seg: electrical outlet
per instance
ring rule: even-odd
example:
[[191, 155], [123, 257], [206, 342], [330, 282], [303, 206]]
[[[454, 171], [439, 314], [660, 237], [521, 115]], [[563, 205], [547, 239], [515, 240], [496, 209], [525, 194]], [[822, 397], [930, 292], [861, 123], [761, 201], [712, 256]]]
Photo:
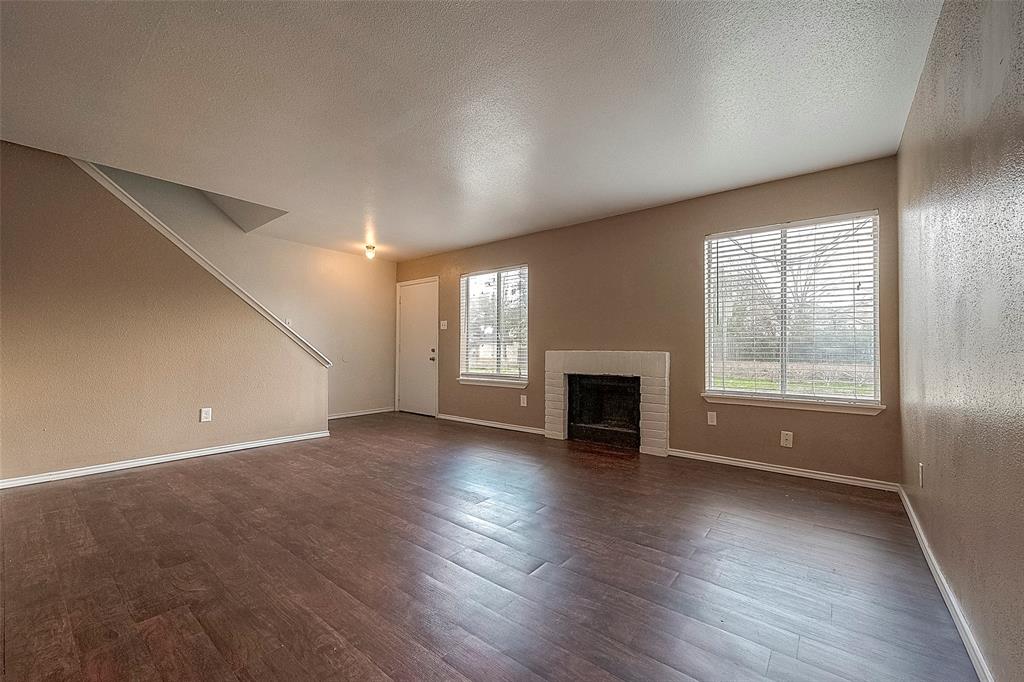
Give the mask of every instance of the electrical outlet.
[[924, 487], [924, 463], [919, 462], [918, 468], [919, 476], [919, 487], [922, 488]]
[[717, 425], [717, 412], [711, 411], [707, 411], [707, 425]]
[[440, 322], [440, 329], [443, 330], [447, 330], [448, 326], [447, 320], [443, 320], [441, 321]]
[[793, 447], [793, 432], [787, 431], [781, 431], [780, 444], [782, 447], [791, 448]]
[[525, 394], [521, 394], [520, 397], [520, 406], [522, 407], [526, 407], [527, 405], [527, 395]]
[[200, 422], [212, 422], [212, 408], [208, 407], [203, 407], [200, 411]]

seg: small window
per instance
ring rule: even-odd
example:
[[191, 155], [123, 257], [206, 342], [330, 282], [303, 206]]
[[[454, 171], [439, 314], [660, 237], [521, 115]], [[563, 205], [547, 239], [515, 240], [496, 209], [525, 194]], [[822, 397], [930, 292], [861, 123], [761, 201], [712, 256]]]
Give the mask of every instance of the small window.
[[705, 242], [706, 394], [817, 401], [879, 404], [878, 275], [878, 212], [872, 212], [706, 236]]
[[461, 294], [461, 341], [460, 354], [461, 378], [470, 380], [474, 379], [525, 382], [528, 375], [528, 268], [524, 265], [495, 271], [463, 275], [460, 282]]

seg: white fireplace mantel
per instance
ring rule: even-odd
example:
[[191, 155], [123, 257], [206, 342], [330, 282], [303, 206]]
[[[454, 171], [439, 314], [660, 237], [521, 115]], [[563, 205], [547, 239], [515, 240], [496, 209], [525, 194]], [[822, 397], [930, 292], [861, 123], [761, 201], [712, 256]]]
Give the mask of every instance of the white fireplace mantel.
[[641, 384], [640, 422], [641, 436], [640, 452], [653, 455], [668, 456], [669, 398], [669, 353], [658, 351], [604, 351], [550, 350], [545, 352], [545, 437], [564, 440], [567, 436], [567, 374], [580, 374], [634, 376], [640, 377]]

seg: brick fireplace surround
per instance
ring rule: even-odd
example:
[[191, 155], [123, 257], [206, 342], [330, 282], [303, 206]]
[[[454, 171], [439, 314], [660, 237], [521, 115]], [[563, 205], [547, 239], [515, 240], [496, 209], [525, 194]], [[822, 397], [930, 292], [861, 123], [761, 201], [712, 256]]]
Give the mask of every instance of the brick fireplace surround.
[[545, 351], [545, 437], [565, 440], [567, 436], [567, 374], [615, 375], [641, 377], [640, 423], [641, 437], [640, 452], [660, 456], [668, 456], [669, 394], [669, 353], [656, 351], [550, 351]]

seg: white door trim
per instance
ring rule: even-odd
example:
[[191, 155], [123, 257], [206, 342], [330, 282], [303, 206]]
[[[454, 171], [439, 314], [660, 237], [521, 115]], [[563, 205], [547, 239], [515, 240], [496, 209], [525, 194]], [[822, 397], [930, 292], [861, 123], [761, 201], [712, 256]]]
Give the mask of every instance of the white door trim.
[[[433, 282], [437, 288], [437, 307], [435, 311], [435, 332], [438, 332], [439, 324], [439, 307], [440, 293], [438, 276], [433, 276], [411, 280], [396, 282], [396, 344], [394, 398], [394, 410], [399, 411], [400, 361], [401, 304], [401, 293], [402, 287]], [[435, 386], [434, 417], [437, 417], [439, 406], [439, 395], [438, 374], [440, 340], [438, 336], [437, 347], [438, 351], [435, 355], [438, 359], [434, 364]]]
[[433, 276], [411, 280], [404, 280], [396, 283], [396, 287], [399, 287], [413, 285], [431, 282], [439, 282], [439, 276]]

